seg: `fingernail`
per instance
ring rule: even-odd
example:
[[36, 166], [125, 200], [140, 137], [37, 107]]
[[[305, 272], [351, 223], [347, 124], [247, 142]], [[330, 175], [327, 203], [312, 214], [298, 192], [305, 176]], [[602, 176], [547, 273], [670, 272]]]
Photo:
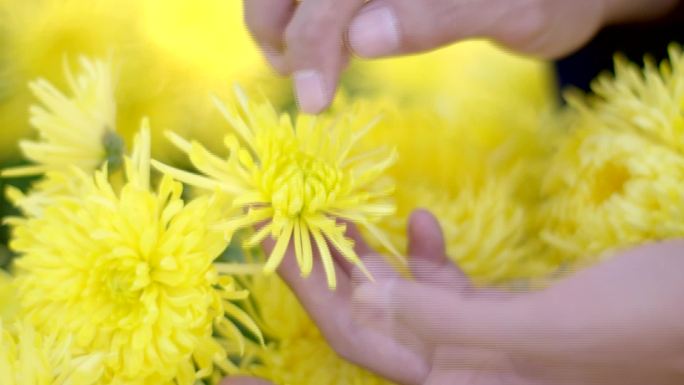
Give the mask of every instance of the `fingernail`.
[[375, 7], [371, 6], [366, 10], [361, 12], [350, 24], [348, 37], [351, 48], [358, 56], [365, 57], [375, 57], [387, 55], [395, 52], [399, 47], [400, 41], [400, 37], [397, 18], [392, 10], [388, 6]]
[[317, 113], [323, 110], [328, 103], [328, 99], [325, 85], [321, 73], [315, 70], [304, 70], [295, 72], [294, 76], [296, 96], [299, 107], [303, 112], [313, 114]]

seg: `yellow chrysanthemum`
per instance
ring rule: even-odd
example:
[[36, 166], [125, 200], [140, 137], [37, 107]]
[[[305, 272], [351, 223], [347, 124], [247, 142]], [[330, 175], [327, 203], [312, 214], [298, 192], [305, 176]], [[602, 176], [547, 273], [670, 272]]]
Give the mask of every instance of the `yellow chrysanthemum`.
[[25, 157], [37, 165], [2, 171], [4, 176], [18, 176], [40, 174], [50, 171], [64, 171], [76, 167], [88, 172], [93, 171], [107, 161], [111, 169], [121, 163], [123, 152], [123, 143], [116, 132], [116, 105], [114, 97], [114, 87], [110, 65], [102, 61], [93, 61], [81, 56], [80, 63], [82, 71], [75, 77], [65, 63], [65, 72], [72, 95], [66, 96], [45, 79], [36, 80], [30, 84], [31, 90], [41, 104], [32, 106], [30, 112], [30, 123], [37, 131], [40, 138], [36, 141], [21, 141], [20, 146]]
[[[16, 140], [30, 135], [29, 127], [25, 124], [28, 118], [27, 105], [33, 101], [26, 84], [37, 77], [42, 77], [55, 84], [60, 88], [67, 85], [62, 79], [62, 63], [64, 56], [92, 55], [101, 57], [120, 47], [132, 46], [132, 32], [135, 31], [134, 17], [137, 13], [134, 9], [136, 1], [124, 0], [120, 1], [102, 0], [91, 1], [77, 0], [33, 0], [29, 1], [0, 1], [0, 30], [2, 50], [0, 54], [0, 124], [2, 128], [0, 148], [9, 152], [0, 151], [0, 160], [4, 160], [5, 155], [16, 155]], [[136, 116], [136, 127], [141, 117]]]
[[[420, 186], [405, 189], [404, 193], [412, 195], [409, 199], [418, 207], [426, 208], [435, 214], [443, 229], [446, 239], [448, 256], [477, 284], [505, 284], [549, 277], [563, 262], [546, 250], [537, 234], [533, 205], [528, 204], [517, 195], [518, 184], [524, 182], [518, 175], [500, 176], [491, 175], [487, 182], [480, 186], [466, 185], [454, 195]], [[394, 234], [401, 234], [397, 228]]]
[[615, 63], [615, 74], [606, 74], [596, 79], [592, 85], [593, 94], [585, 99], [577, 95], [571, 95], [570, 102], [574, 108], [585, 114], [591, 114], [597, 124], [622, 132], [634, 132], [653, 142], [672, 148], [684, 155], [684, 55], [678, 45], [672, 44], [669, 49], [670, 59], [662, 62], [659, 67], [652, 59], [647, 59], [643, 69], [621, 57], [617, 57]]
[[281, 104], [292, 103], [292, 96], [286, 80], [278, 77], [266, 66], [261, 54], [245, 29], [242, 20], [242, 3], [238, 1], [200, 0], [191, 2], [148, 0], [31, 0], [0, 2], [0, 93], [0, 162], [14, 156], [17, 139], [29, 136], [26, 105], [32, 102], [26, 84], [36, 77], [43, 77], [60, 88], [67, 86], [61, 78], [61, 63], [64, 56], [73, 57], [80, 55], [104, 57], [112, 53], [119, 78], [116, 97], [118, 108], [118, 131], [128, 142], [137, 131], [140, 118], [147, 115], [161, 129], [153, 131], [154, 153], [167, 160], [179, 157], [178, 151], [165, 140], [162, 130], [169, 129], [187, 136], [211, 140], [222, 127], [222, 119], [206, 101], [206, 94], [217, 93], [228, 83], [238, 80], [249, 89], [255, 89], [262, 83], [270, 98]]
[[25, 193], [20, 189], [10, 185], [6, 186], [5, 193], [7, 200], [21, 211], [22, 214], [28, 217], [36, 217], [41, 216], [45, 207], [47, 207], [60, 197], [66, 196], [77, 197], [88, 187], [83, 186], [80, 170], [73, 168], [63, 171], [49, 171], [40, 179], [31, 185], [29, 191]]
[[254, 278], [247, 285], [254, 301], [258, 307], [263, 330], [268, 343], [265, 347], [252, 346], [246, 355], [243, 374], [257, 376], [271, 381], [277, 385], [307, 385], [336, 384], [363, 385], [390, 385], [391, 383], [367, 371], [340, 358], [328, 344], [290, 290], [277, 276], [260, 276]]
[[684, 158], [668, 146], [653, 142], [648, 138], [630, 131], [620, 132], [602, 126], [594, 119], [579, 127], [565, 140], [549, 169], [544, 191], [547, 197], [543, 214], [547, 219], [547, 228], [543, 235], [548, 242], [573, 260], [591, 263], [608, 252], [657, 240], [684, 236], [684, 228], [681, 219], [684, 214], [684, 194], [681, 181], [684, 177]]
[[29, 324], [17, 322], [10, 328], [5, 327], [0, 319], [0, 382], [4, 385], [95, 385], [103, 374], [102, 354], [95, 354], [79, 356], [73, 356], [70, 351], [71, 341], [67, 338], [60, 339], [55, 335], [44, 336], [35, 331]]
[[355, 147], [366, 131], [372, 128], [374, 121], [358, 122], [352, 114], [333, 118], [300, 115], [293, 124], [288, 115], [279, 116], [269, 103], [259, 104], [249, 101], [238, 88], [236, 94], [238, 105], [228, 107], [217, 101], [217, 105], [236, 133], [227, 135], [224, 141], [230, 152], [226, 160], [209, 153], [199, 142], [190, 142], [171, 134], [171, 140], [189, 156], [194, 166], [206, 176], [191, 174], [157, 163], [156, 167], [189, 184], [211, 190], [219, 189], [234, 199], [233, 206], [236, 210], [221, 226], [230, 237], [235, 231], [264, 222], [263, 226], [245, 242], [245, 246], [254, 247], [270, 235], [277, 239], [276, 244], [264, 267], [265, 272], [271, 273], [279, 266], [291, 241], [303, 276], [308, 275], [312, 269], [314, 252], [313, 242], [322, 260], [330, 288], [337, 286], [329, 243], [345, 258], [363, 269], [363, 265], [353, 248], [353, 242], [345, 236], [345, 226], [336, 219], [346, 219], [368, 230], [389, 248], [393, 249], [372, 222], [393, 213], [393, 206], [385, 200], [392, 191], [392, 187], [378, 180], [397, 157], [394, 152], [380, 148], [360, 154]]
[[684, 228], [680, 221], [684, 211], [684, 195], [681, 191], [681, 181], [684, 176], [684, 121], [682, 117], [682, 108], [684, 100], [684, 57], [677, 45], [670, 46], [670, 61], [663, 61], [659, 69], [651, 60], [647, 60], [644, 70], [618, 56], [614, 75], [602, 75], [592, 85], [595, 94], [585, 96], [577, 93], [569, 95], [570, 108], [565, 123], [571, 130], [554, 159], [545, 181], [545, 195], [549, 198], [542, 215], [547, 218], [545, 240], [571, 259], [583, 263], [592, 262], [618, 250], [648, 242], [684, 236]]
[[380, 226], [402, 250], [406, 250], [407, 239], [406, 232], [407, 219], [415, 208], [426, 208], [435, 214], [444, 228], [449, 256], [476, 281], [483, 284], [506, 283], [516, 279], [543, 277], [560, 266], [559, 260], [542, 247], [537, 234], [539, 226], [535, 215], [539, 187], [547, 155], [556, 136], [552, 132], [546, 133], [545, 114], [541, 111], [534, 113], [527, 110], [514, 111], [503, 100], [482, 104], [455, 120], [447, 120], [432, 111], [415, 107], [397, 107], [389, 100], [381, 99], [368, 102], [374, 107], [358, 112], [360, 117], [368, 116], [370, 110], [383, 110], [383, 119], [367, 137], [363, 144], [372, 147], [382, 143], [396, 146], [401, 156], [396, 164], [386, 172], [396, 183], [395, 197], [397, 212], [381, 221]]
[[56, 199], [36, 218], [14, 218], [9, 222], [14, 226], [11, 247], [20, 255], [16, 260], [17, 284], [22, 303], [22, 312], [38, 329], [73, 336], [75, 351], [106, 353], [103, 384], [194, 384], [197, 378], [211, 375], [214, 364], [226, 372], [235, 369], [226, 356], [226, 350], [237, 351], [244, 344], [240, 331], [228, 317], [232, 318], [259, 337], [260, 332], [250, 318], [230, 300], [244, 299], [248, 292], [238, 289], [230, 276], [220, 275], [221, 266], [214, 264], [226, 246], [222, 234], [211, 229], [218, 206], [218, 200], [207, 196], [185, 203], [181, 198], [182, 186], [165, 175], [156, 193], [150, 190], [149, 128], [145, 126], [131, 157], [125, 159], [127, 183], [117, 192], [107, 180], [106, 170], [98, 171], [93, 178], [81, 172], [84, 191], [78, 196], [63, 196]]
[[18, 299], [12, 277], [4, 271], [0, 269], [0, 320], [4, 320], [6, 321], [14, 319], [17, 313], [19, 306]]

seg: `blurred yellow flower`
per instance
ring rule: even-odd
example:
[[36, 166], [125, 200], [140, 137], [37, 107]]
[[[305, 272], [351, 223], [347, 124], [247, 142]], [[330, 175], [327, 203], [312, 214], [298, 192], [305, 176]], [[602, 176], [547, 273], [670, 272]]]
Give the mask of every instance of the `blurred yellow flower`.
[[40, 179], [31, 185], [29, 191], [25, 193], [20, 189], [10, 185], [6, 186], [5, 193], [8, 201], [20, 210], [23, 215], [29, 217], [38, 217], [42, 215], [44, 208], [54, 203], [55, 200], [65, 196], [77, 197], [88, 188], [82, 183], [81, 173], [78, 169], [72, 168], [64, 171], [49, 171]]
[[546, 201], [542, 215], [546, 221], [543, 235], [546, 241], [571, 260], [581, 264], [591, 263], [623, 249], [649, 242], [684, 236], [684, 226], [681, 219], [684, 214], [684, 194], [680, 185], [684, 174], [684, 122], [681, 109], [684, 101], [684, 56], [678, 46], [672, 45], [670, 49], [670, 61], [663, 61], [659, 68], [648, 58], [643, 69], [620, 57], [616, 58], [615, 75], [602, 75], [591, 85], [596, 94], [583, 95], [575, 91], [568, 94], [570, 108], [562, 121], [569, 133], [563, 141], [548, 170], [544, 186]]
[[8, 321], [9, 320], [13, 320], [19, 308], [18, 297], [16, 293], [16, 289], [11, 276], [3, 270], [0, 270], [0, 320]]
[[242, 374], [258, 376], [279, 385], [309, 385], [332, 384], [367, 385], [388, 385], [392, 383], [340, 358], [328, 344], [316, 326], [311, 320], [289, 288], [276, 276], [259, 276], [251, 279], [247, 285], [254, 301], [259, 309], [261, 324], [268, 342], [266, 346], [252, 346], [247, 352]]
[[646, 139], [671, 148], [684, 155], [684, 56], [679, 45], [674, 44], [669, 47], [669, 60], [664, 60], [659, 66], [652, 60], [647, 58], [643, 69], [620, 56], [615, 57], [615, 74], [605, 74], [596, 79], [592, 85], [593, 94], [584, 97], [576, 94], [569, 95], [571, 105], [582, 114], [592, 115], [595, 123], [617, 131], [638, 133]]
[[113, 173], [121, 166], [125, 152], [124, 144], [116, 129], [115, 81], [110, 62], [79, 57], [80, 71], [74, 75], [66, 60], [63, 64], [65, 76], [71, 92], [68, 96], [59, 91], [51, 82], [41, 78], [30, 83], [31, 90], [40, 103], [30, 107], [30, 123], [39, 135], [38, 140], [21, 140], [20, 145], [25, 158], [36, 164], [0, 170], [0, 175], [4, 177], [26, 176], [43, 174], [42, 178], [33, 184], [28, 194], [12, 186], [7, 186], [6, 193], [10, 202], [21, 209], [25, 215], [38, 216], [56, 197], [66, 195], [77, 196], [81, 191], [83, 184], [78, 172], [91, 173], [107, 162], [110, 180], [120, 178], [120, 173]]
[[412, 195], [412, 200], [417, 207], [426, 208], [435, 214], [441, 225], [446, 236], [447, 255], [477, 284], [501, 284], [516, 283], [522, 280], [541, 279], [548, 277], [558, 269], [562, 262], [555, 254], [547, 251], [537, 234], [538, 229], [535, 222], [535, 206], [521, 199], [515, 190], [525, 181], [518, 175], [513, 174], [504, 176], [491, 175], [483, 185], [465, 184], [454, 196], [422, 186], [407, 189], [405, 193]]
[[[436, 113], [420, 106], [397, 106], [390, 98], [374, 98], [361, 106], [367, 107], [356, 112], [360, 120], [380, 110], [384, 117], [361, 144], [372, 148], [381, 144], [396, 146], [400, 156], [398, 162], [385, 173], [396, 182], [395, 200], [397, 212], [381, 220], [381, 227], [402, 250], [406, 250], [406, 230], [407, 220], [413, 210], [420, 208], [428, 209], [435, 214], [444, 228], [448, 254], [475, 281], [482, 284], [497, 284], [525, 278], [541, 278], [558, 268], [561, 263], [555, 254], [546, 249], [537, 235], [539, 228], [537, 216], [538, 192], [546, 161], [559, 134], [554, 126], [546, 124], [546, 112], [514, 109], [504, 101], [483, 103], [456, 119], [448, 120]], [[382, 248], [376, 241], [374, 246]]]
[[542, 215], [547, 221], [543, 236], [546, 241], [574, 261], [581, 263], [593, 262], [611, 252], [657, 240], [684, 236], [684, 225], [681, 220], [684, 213], [684, 193], [681, 187], [684, 176], [684, 157], [669, 147], [653, 141], [648, 137], [626, 130], [622, 132], [603, 127], [596, 120], [581, 122], [564, 142], [551, 164], [545, 181], [544, 190], [546, 201]]
[[[65, 57], [76, 57], [81, 54], [96, 57], [105, 57], [117, 48], [131, 45], [132, 35], [135, 31], [134, 25], [136, 1], [130, 0], [117, 1], [103, 0], [90, 1], [80, 0], [33, 0], [29, 1], [0, 1], [0, 31], [2, 31], [2, 51], [0, 55], [0, 124], [3, 128], [0, 143], [0, 157], [0, 161], [16, 154], [16, 140], [29, 135], [28, 112], [26, 106], [30, 104], [32, 97], [26, 85], [30, 80], [41, 77], [61, 88], [68, 85], [63, 78], [62, 64]], [[136, 125], [140, 118], [138, 115]]]
[[[356, 93], [367, 95], [380, 95], [390, 97], [402, 106], [419, 106], [431, 110], [446, 120], [459, 119], [463, 113], [471, 115], [489, 107], [498, 105], [522, 111], [540, 111], [555, 105], [555, 81], [552, 66], [547, 62], [520, 56], [505, 50], [486, 40], [467, 40], [435, 51], [415, 55], [377, 60], [353, 62], [350, 71], [343, 78], [344, 87]], [[497, 112], [491, 111], [491, 115], [497, 116]]]
[[79, 61], [82, 70], [77, 76], [73, 75], [69, 66], [65, 63], [65, 73], [72, 95], [68, 96], [56, 89], [54, 85], [44, 79], [39, 79], [30, 83], [30, 89], [41, 104], [30, 106], [30, 123], [40, 135], [38, 141], [24, 140], [19, 143], [25, 157], [37, 165], [4, 170], [2, 176], [20, 176], [40, 174], [50, 171], [63, 171], [76, 167], [88, 172], [94, 171], [106, 161], [111, 169], [116, 169], [121, 164], [125, 146], [116, 131], [116, 105], [114, 97], [114, 82], [110, 63], [81, 57]]
[[[271, 99], [281, 104], [290, 103], [291, 95], [286, 80], [277, 77], [267, 66], [243, 26], [241, 1], [200, 0], [191, 2], [179, 0], [164, 1], [156, 0], [31, 0], [31, 1], [0, 1], [0, 29], [3, 49], [0, 53], [0, 126], [4, 127], [0, 135], [0, 162], [16, 155], [16, 140], [30, 134], [26, 106], [32, 101], [26, 85], [32, 79], [42, 77], [61, 88], [65, 86], [60, 69], [63, 58], [84, 55], [95, 57], [112, 57], [118, 78], [116, 98], [118, 109], [118, 131], [128, 143], [137, 130], [140, 119], [147, 115], [156, 127], [173, 130], [188, 137], [211, 139], [222, 129], [221, 118], [206, 100], [207, 94], [220, 92], [229, 83], [239, 81], [252, 91], [262, 87]], [[173, 146], [168, 146], [161, 129], [153, 131], [154, 153], [167, 161], [179, 156]]]
[[70, 353], [70, 347], [71, 341], [67, 338], [59, 338], [55, 335], [44, 336], [38, 333], [30, 324], [17, 322], [8, 328], [0, 318], [0, 384], [9, 385], [95, 385], [103, 374], [103, 354], [97, 354], [74, 356]]
[[203, 175], [192, 174], [157, 163], [156, 167], [191, 185], [211, 190], [219, 190], [233, 198], [234, 212], [219, 227], [225, 230], [229, 239], [235, 231], [262, 223], [262, 227], [246, 240], [245, 247], [257, 246], [270, 235], [276, 239], [276, 244], [264, 267], [264, 272], [273, 273], [281, 262], [291, 241], [303, 276], [310, 274], [313, 265], [314, 243], [325, 269], [329, 286], [333, 289], [336, 285], [334, 266], [328, 242], [346, 259], [365, 270], [361, 261], [353, 249], [353, 242], [345, 236], [346, 226], [336, 220], [343, 219], [357, 224], [366, 229], [391, 250], [394, 249], [373, 223], [393, 212], [394, 206], [385, 199], [392, 193], [392, 186], [379, 180], [383, 173], [396, 160], [396, 152], [379, 146], [372, 151], [360, 153], [355, 146], [376, 121], [358, 121], [352, 113], [331, 118], [299, 115], [294, 124], [288, 115], [278, 115], [270, 104], [250, 102], [240, 89], [236, 89], [237, 105], [227, 106], [217, 101], [217, 105], [235, 132], [227, 135], [224, 141], [230, 153], [226, 159], [215, 156], [197, 142], [189, 142], [176, 135], [169, 136], [177, 146], [188, 154], [193, 164]]
[[84, 189], [79, 196], [59, 196], [36, 218], [12, 218], [13, 236], [10, 246], [20, 255], [15, 261], [22, 312], [39, 330], [74, 336], [74, 350], [82, 352], [105, 352], [105, 372], [102, 383], [194, 385], [197, 379], [210, 375], [216, 366], [229, 373], [235, 366], [227, 359], [227, 351], [238, 351], [244, 342], [240, 330], [228, 317], [236, 321], [256, 336], [261, 336], [258, 328], [247, 314], [231, 301], [246, 298], [247, 292], [238, 288], [230, 276], [219, 274], [226, 268], [213, 263], [227, 246], [221, 234], [210, 229], [216, 220], [217, 200], [207, 196], [186, 203], [181, 199], [182, 185], [164, 175], [157, 192], [150, 191], [150, 148], [149, 127], [144, 124], [131, 157], [124, 158], [127, 182], [118, 192], [108, 181], [106, 169], [96, 172], [94, 178], [81, 172]]

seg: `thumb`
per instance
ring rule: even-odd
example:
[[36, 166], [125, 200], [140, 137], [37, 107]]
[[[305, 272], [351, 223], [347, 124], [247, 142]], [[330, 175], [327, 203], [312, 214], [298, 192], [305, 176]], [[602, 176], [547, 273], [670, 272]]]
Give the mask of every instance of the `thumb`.
[[550, 58], [561, 56], [578, 48], [592, 37], [604, 22], [604, 9], [601, 1], [589, 0], [563, 1], [495, 0], [474, 1], [470, 0], [372, 0], [360, 10], [350, 24], [348, 32], [348, 44], [357, 55], [369, 58], [414, 53], [438, 48], [463, 39], [478, 37], [491, 38], [515, 50]]

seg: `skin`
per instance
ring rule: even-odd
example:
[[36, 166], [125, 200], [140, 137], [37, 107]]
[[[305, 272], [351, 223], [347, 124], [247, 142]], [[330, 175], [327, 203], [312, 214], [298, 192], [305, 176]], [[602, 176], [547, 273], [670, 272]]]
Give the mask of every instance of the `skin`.
[[340, 75], [352, 54], [366, 58], [373, 58], [411, 54], [435, 49], [466, 38], [479, 37], [490, 38], [513, 50], [549, 59], [559, 58], [576, 50], [592, 38], [601, 27], [612, 24], [652, 19], [665, 13], [677, 4], [676, 0], [398, 0], [244, 0], [245, 22], [270, 63], [280, 74], [293, 76], [297, 98], [301, 109], [307, 113], [318, 113], [329, 105], [334, 95]]
[[[370, 283], [353, 267], [336, 257], [340, 286], [336, 292], [327, 291], [323, 267], [317, 266], [309, 279], [301, 279], [291, 250], [280, 272], [340, 356], [400, 384], [431, 385], [453, 384], [474, 385], [672, 385], [684, 383], [684, 286], [681, 274], [684, 269], [684, 240], [653, 244], [629, 251], [595, 267], [578, 272], [541, 291], [514, 293], [474, 287], [460, 270], [446, 258], [441, 229], [432, 214], [418, 210], [410, 219], [409, 232], [412, 280], [402, 279], [379, 257], [364, 257], [376, 280]], [[251, 378], [225, 379], [224, 385], [266, 385], [264, 381]], [[360, 255], [374, 255], [353, 230], [350, 235], [358, 241]]]

